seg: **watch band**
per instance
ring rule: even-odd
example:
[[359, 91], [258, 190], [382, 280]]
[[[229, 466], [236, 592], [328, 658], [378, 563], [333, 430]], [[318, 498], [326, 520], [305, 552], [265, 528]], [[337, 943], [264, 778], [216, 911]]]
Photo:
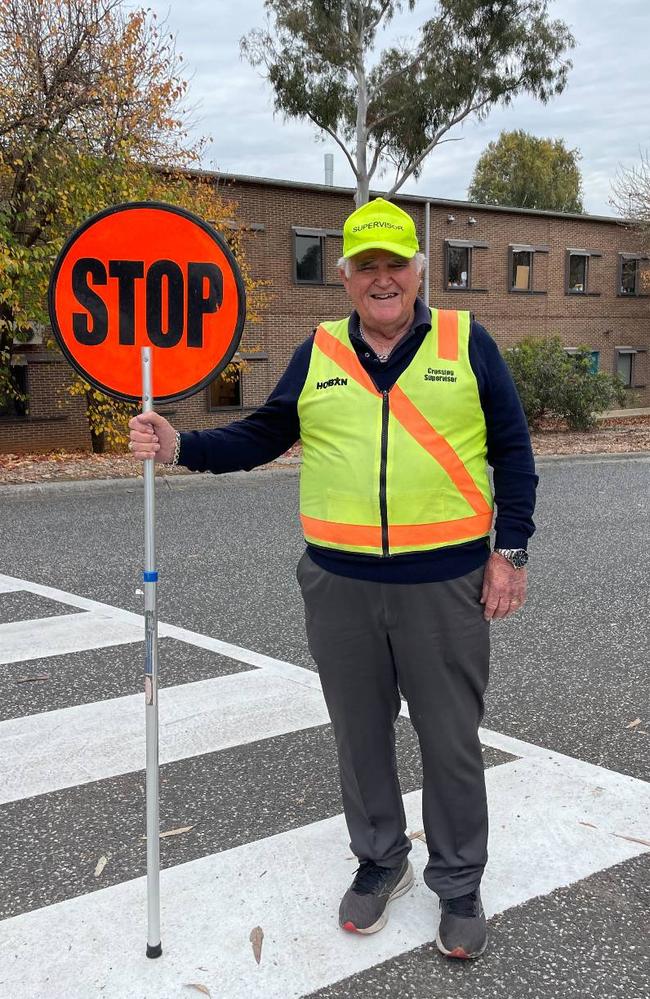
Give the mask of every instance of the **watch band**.
[[508, 561], [515, 569], [519, 569], [524, 568], [527, 564], [529, 559], [528, 552], [524, 549], [507, 549], [495, 548], [494, 552], [498, 554]]

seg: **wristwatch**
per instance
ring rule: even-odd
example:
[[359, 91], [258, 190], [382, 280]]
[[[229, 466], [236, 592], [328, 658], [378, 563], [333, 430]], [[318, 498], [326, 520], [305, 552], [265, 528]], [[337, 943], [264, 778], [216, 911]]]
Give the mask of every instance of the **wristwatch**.
[[504, 558], [516, 569], [523, 569], [527, 564], [529, 559], [528, 552], [524, 549], [507, 549], [495, 548], [494, 552], [500, 555]]

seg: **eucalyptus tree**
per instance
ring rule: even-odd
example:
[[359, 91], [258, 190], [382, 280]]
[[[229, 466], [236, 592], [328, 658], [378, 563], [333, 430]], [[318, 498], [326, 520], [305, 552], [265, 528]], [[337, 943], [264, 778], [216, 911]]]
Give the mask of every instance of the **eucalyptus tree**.
[[496, 104], [510, 104], [516, 96], [526, 93], [545, 103], [564, 89], [571, 63], [566, 54], [576, 44], [566, 24], [548, 16], [548, 0], [440, 0], [422, 5], [426, 13], [414, 37], [378, 47], [379, 37], [400, 13], [414, 12], [417, 0], [265, 0], [267, 27], [253, 29], [240, 42], [242, 55], [263, 72], [273, 89], [275, 110], [287, 117], [310, 121], [324, 135], [328, 135], [342, 148], [356, 180], [356, 204], [366, 203], [372, 178], [394, 168], [394, 179], [387, 196], [395, 194], [410, 177], [418, 177], [425, 159], [435, 147], [454, 138], [450, 134], [467, 118], [484, 119]]

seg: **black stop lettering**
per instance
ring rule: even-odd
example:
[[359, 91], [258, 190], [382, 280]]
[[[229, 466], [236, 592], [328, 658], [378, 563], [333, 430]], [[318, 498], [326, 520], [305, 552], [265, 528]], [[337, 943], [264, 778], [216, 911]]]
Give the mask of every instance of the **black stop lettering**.
[[[147, 333], [153, 345], [161, 347], [173, 347], [179, 342], [183, 334], [184, 322], [184, 279], [180, 267], [171, 260], [160, 260], [151, 265], [147, 273], [146, 284], [146, 315]], [[163, 329], [163, 279], [166, 279], [167, 291], [167, 329]]]
[[[103, 300], [89, 285], [89, 277], [95, 285], [105, 285], [107, 281], [106, 269], [100, 261], [94, 258], [79, 258], [72, 267], [72, 290], [79, 303], [87, 312], [75, 312], [72, 316], [72, 327], [75, 338], [82, 344], [92, 346], [101, 344], [108, 335], [108, 313], [106, 305]], [[88, 312], [92, 319], [92, 329], [88, 321]]]
[[109, 265], [109, 276], [117, 278], [118, 282], [119, 322], [119, 343], [123, 345], [135, 345], [135, 281], [144, 277], [144, 265], [142, 261], [119, 260], [110, 260]]
[[[215, 312], [221, 306], [223, 297], [223, 279], [222, 272], [215, 263], [205, 263], [189, 262], [188, 267], [187, 339], [188, 346], [201, 348], [203, 344], [203, 319], [204, 315]], [[206, 279], [208, 285], [207, 296], [204, 292]]]

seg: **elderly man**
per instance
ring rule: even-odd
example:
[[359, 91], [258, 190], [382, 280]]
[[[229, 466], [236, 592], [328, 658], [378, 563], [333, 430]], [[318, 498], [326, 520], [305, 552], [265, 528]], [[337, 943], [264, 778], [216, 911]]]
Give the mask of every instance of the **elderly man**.
[[[396, 767], [394, 726], [404, 695], [419, 740], [423, 765], [423, 819], [429, 856], [423, 880], [440, 898], [439, 950], [450, 957], [475, 958], [486, 950], [487, 932], [479, 885], [487, 858], [487, 810], [482, 752], [478, 736], [488, 678], [490, 620], [507, 616], [523, 604], [526, 592], [526, 543], [532, 532], [536, 478], [527, 426], [512, 380], [493, 340], [468, 312], [428, 309], [417, 296], [423, 264], [412, 219], [398, 207], [380, 198], [356, 210], [345, 222], [340, 273], [354, 311], [345, 320], [324, 323], [298, 348], [268, 401], [252, 415], [223, 429], [179, 433], [157, 413], [137, 416], [130, 422], [132, 455], [217, 473], [250, 468], [274, 459], [300, 438], [304, 449], [300, 488], [301, 522], [308, 546], [298, 566], [310, 650], [317, 665], [336, 740], [345, 817], [359, 868], [339, 907], [341, 928], [369, 935], [386, 925], [388, 902], [408, 891], [413, 882], [405, 817]], [[495, 548], [490, 552], [493, 503], [487, 464], [493, 466], [497, 515]]]

